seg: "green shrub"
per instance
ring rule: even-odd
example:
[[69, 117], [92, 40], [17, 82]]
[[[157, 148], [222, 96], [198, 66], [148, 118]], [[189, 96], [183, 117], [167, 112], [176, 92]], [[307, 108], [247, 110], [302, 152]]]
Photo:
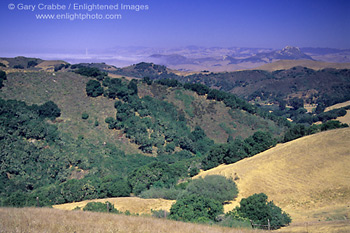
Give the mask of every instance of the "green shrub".
[[24, 66], [22, 65], [14, 65], [14, 67], [12, 68], [17, 69], [24, 69]]
[[86, 85], [86, 92], [88, 96], [92, 97], [96, 97], [102, 95], [104, 92], [104, 90], [99, 81], [95, 80], [89, 80]]
[[232, 200], [237, 197], [238, 191], [237, 187], [234, 181], [231, 180], [219, 175], [210, 175], [203, 178], [195, 179], [187, 186], [186, 191], [183, 195], [197, 195], [213, 199], [222, 203], [226, 201]]
[[115, 213], [119, 213], [119, 211], [113, 207], [115, 206], [109, 202], [102, 203], [100, 202], [89, 202], [83, 209], [83, 211], [101, 212], [108, 212]]
[[35, 61], [29, 61], [27, 64], [27, 68], [35, 67], [35, 66], [39, 64]]
[[259, 194], [255, 194], [247, 198], [243, 198], [240, 203], [240, 207], [237, 208], [237, 213], [241, 216], [248, 219], [252, 220], [254, 224], [267, 225], [268, 223], [268, 219], [270, 220], [270, 224], [272, 229], [277, 229], [290, 223], [291, 219], [289, 215], [283, 211], [273, 203], [273, 201], [268, 202], [267, 199], [268, 199], [267, 194], [261, 193]]
[[170, 210], [170, 214], [169, 218], [174, 220], [178, 220], [188, 222], [204, 222], [215, 221], [217, 216], [223, 213], [223, 205], [218, 201], [208, 198], [202, 196], [192, 195], [188, 195], [178, 200], [173, 204]]
[[89, 114], [84, 112], [83, 114], [82, 112], [82, 119], [85, 120], [89, 118]]

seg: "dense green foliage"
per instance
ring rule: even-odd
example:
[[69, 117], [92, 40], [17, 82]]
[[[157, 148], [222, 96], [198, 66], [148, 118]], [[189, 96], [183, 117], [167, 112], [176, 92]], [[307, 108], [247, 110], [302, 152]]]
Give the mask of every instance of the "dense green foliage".
[[[115, 107], [117, 111], [116, 118], [114, 119], [110, 117], [105, 120], [110, 129], [122, 130], [126, 137], [139, 146], [139, 149], [146, 153], [153, 153], [156, 147], [158, 155], [165, 153], [172, 153], [176, 147], [189, 151], [194, 154], [198, 153], [203, 154], [207, 152], [214, 141], [207, 138], [204, 132], [200, 127], [196, 127], [192, 132], [188, 126], [183, 113], [179, 112], [175, 106], [165, 101], [147, 96], [143, 98], [138, 97], [138, 90], [137, 81], [133, 80], [128, 83], [120, 79], [115, 79], [105, 78], [102, 83], [106, 88], [104, 95], [109, 98], [118, 99], [115, 103]], [[96, 89], [100, 88], [100, 81], [92, 80], [87, 84], [92, 83], [86, 89], [88, 95], [92, 96]]]
[[81, 65], [72, 65], [71, 68], [75, 70], [74, 72], [81, 75], [89, 77], [95, 77], [93, 78], [103, 79], [105, 75], [106, 77], [107, 75], [107, 73], [103, 72], [99, 69], [94, 67], [89, 67]]
[[238, 191], [236, 184], [231, 180], [219, 175], [211, 175], [203, 178], [194, 179], [191, 183], [187, 186], [186, 191], [183, 195], [196, 195], [201, 196], [215, 200], [216, 200], [222, 203], [235, 199], [237, 197]]
[[[97, 198], [121, 196], [129, 196], [131, 189], [126, 180], [126, 176], [129, 171], [156, 160], [152, 158], [138, 155], [126, 155], [114, 146], [108, 144], [101, 147], [88, 143], [81, 139], [74, 139], [58, 131], [55, 124], [47, 122], [46, 118], [53, 118], [60, 111], [52, 101], [39, 106], [35, 105], [29, 106], [22, 102], [11, 100], [0, 100], [0, 146], [1, 150], [0, 159], [0, 205], [13, 206], [25, 206], [36, 205], [36, 197], [39, 197], [39, 202], [41, 206], [51, 205]], [[49, 111], [44, 111], [46, 106]]]
[[7, 79], [7, 76], [5, 72], [1, 70], [0, 71], [0, 90], [3, 86], [3, 81]]
[[83, 209], [83, 211], [101, 212], [119, 213], [120, 212], [116, 209], [115, 209], [114, 205], [109, 202], [102, 203], [100, 202], [90, 202], [86, 204], [86, 205]]
[[302, 124], [298, 124], [289, 129], [284, 135], [283, 140], [283, 142], [287, 142], [301, 137], [313, 134], [319, 132], [338, 128], [342, 128], [349, 127], [348, 124], [345, 124], [338, 121], [331, 120], [326, 122], [322, 124], [314, 125], [310, 126]]
[[39, 64], [38, 63], [38, 62], [33, 60], [29, 61], [28, 60], [27, 67], [28, 68], [34, 67]]
[[95, 97], [102, 95], [104, 92], [103, 88], [100, 83], [96, 80], [89, 80], [87, 84], [86, 85], [86, 92], [88, 96]]
[[202, 222], [215, 221], [217, 216], [223, 213], [223, 205], [218, 201], [208, 198], [202, 196], [194, 195], [186, 195], [178, 200], [172, 206], [170, 210], [170, 219], [188, 222]]
[[184, 176], [188, 176], [188, 168], [180, 163], [169, 164], [162, 162], [153, 162], [137, 169], [130, 173], [128, 177], [128, 181], [132, 189], [135, 194], [140, 194], [144, 190], [149, 189], [152, 187], [164, 187], [168, 188], [175, 185], [179, 178]]
[[277, 229], [283, 226], [288, 225], [291, 221], [290, 216], [273, 203], [273, 201], [268, 202], [267, 200], [268, 198], [266, 194], [262, 193], [259, 194], [255, 194], [247, 198], [243, 198], [240, 203], [240, 207], [237, 207], [237, 213], [243, 217], [253, 220], [254, 224], [267, 225], [268, 223], [268, 219], [270, 220], [270, 224], [272, 229]]
[[202, 168], [206, 170], [217, 166], [223, 163], [230, 164], [238, 161], [244, 158], [249, 157], [268, 149], [276, 145], [276, 141], [270, 134], [259, 131], [244, 140], [238, 139], [233, 140], [233, 141], [226, 144], [222, 144], [213, 146], [206, 157], [202, 160]]

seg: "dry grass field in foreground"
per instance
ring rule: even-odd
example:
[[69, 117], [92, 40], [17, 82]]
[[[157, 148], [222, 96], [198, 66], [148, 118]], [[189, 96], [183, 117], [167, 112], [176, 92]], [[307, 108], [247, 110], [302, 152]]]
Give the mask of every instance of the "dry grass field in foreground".
[[140, 217], [103, 213], [98, 213], [78, 211], [69, 211], [44, 208], [0, 208], [0, 232], [5, 233], [9, 232], [13, 233], [18, 232], [33, 232], [37, 233], [46, 232], [85, 232], [89, 232], [93, 233], [104, 232], [137, 233], [137, 232], [148, 233], [154, 232], [181, 233], [196, 233], [194, 232], [209, 233], [245, 233], [258, 232], [255, 230], [244, 230], [197, 224], [187, 223], [139, 216]]
[[[221, 175], [235, 179], [239, 190], [239, 195], [237, 200], [225, 206], [225, 210], [229, 210], [236, 206], [240, 200], [253, 194], [262, 192], [267, 194], [270, 200], [272, 200], [285, 211], [290, 214], [295, 224], [301, 224], [304, 231], [306, 222], [316, 222], [315, 225], [321, 226], [317, 222], [328, 221], [325, 226], [328, 230], [323, 230], [318, 232], [328, 232], [332, 230], [330, 221], [346, 221], [340, 224], [346, 227], [344, 231], [350, 232], [350, 142], [350, 128], [345, 128], [320, 133], [308, 136], [283, 144], [278, 145], [270, 150], [261, 153], [253, 157], [242, 160], [234, 164], [226, 165], [221, 165], [213, 169], [200, 173], [199, 176], [213, 175], [214, 174]], [[287, 231], [293, 228], [286, 228]]]

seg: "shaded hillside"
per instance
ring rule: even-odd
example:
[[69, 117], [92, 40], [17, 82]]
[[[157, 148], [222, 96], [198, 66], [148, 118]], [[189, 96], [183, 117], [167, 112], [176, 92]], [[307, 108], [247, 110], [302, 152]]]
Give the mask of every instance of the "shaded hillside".
[[258, 97], [263, 100], [267, 100], [274, 103], [278, 100], [287, 100], [293, 97], [299, 97], [303, 99], [305, 103], [322, 103], [327, 106], [350, 99], [350, 74], [349, 70], [324, 69], [317, 71], [302, 67], [295, 67], [287, 70], [280, 70], [271, 72], [255, 70], [251, 71], [242, 71], [226, 73], [197, 74], [181, 78], [184, 81], [195, 83], [202, 83], [211, 87], [215, 87], [228, 92], [236, 94], [248, 100], [253, 100]]
[[[331, 68], [316, 70], [304, 67], [299, 61], [292, 61], [292, 64], [303, 66], [292, 67], [285, 70], [277, 70], [272, 72], [261, 70], [248, 70], [232, 72], [216, 73], [204, 72], [188, 75], [177, 75], [164, 67], [158, 70], [158, 66], [151, 63], [141, 63], [130, 67], [117, 69], [113, 73], [137, 77], [149, 77], [152, 79], [161, 79], [168, 78], [177, 80], [186, 83], [199, 83], [207, 85], [209, 87], [235, 94], [247, 100], [251, 101], [256, 100], [260, 103], [264, 101], [277, 104], [282, 101], [287, 101], [295, 97], [303, 99], [304, 103], [315, 103], [328, 106], [345, 101], [350, 99], [350, 73], [348, 69], [335, 69]], [[139, 65], [143, 69], [137, 68]], [[284, 60], [279, 63], [285, 63]], [[337, 67], [345, 67], [343, 66], [334, 66]], [[280, 68], [284, 69], [284, 65]]]
[[[212, 174], [221, 175], [234, 179], [240, 192], [237, 200], [231, 205], [225, 208], [230, 209], [238, 203], [241, 198], [247, 197], [253, 194], [262, 192], [267, 194], [276, 204], [291, 214], [293, 220], [298, 222], [307, 220], [317, 219], [324, 220], [328, 219], [332, 220], [349, 219], [350, 210], [348, 206], [350, 199], [350, 174], [348, 169], [350, 162], [350, 150], [348, 143], [350, 140], [350, 128], [339, 129], [304, 137], [275, 147], [250, 158], [245, 159], [236, 163], [228, 165], [222, 165], [216, 168], [200, 173], [199, 176], [214, 175]], [[336, 213], [343, 213], [343, 216]], [[322, 209], [327, 210], [322, 213]]]

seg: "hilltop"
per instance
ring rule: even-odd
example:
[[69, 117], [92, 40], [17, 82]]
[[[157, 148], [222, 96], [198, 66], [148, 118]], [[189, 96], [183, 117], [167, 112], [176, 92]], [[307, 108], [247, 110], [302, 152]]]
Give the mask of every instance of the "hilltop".
[[238, 198], [230, 205], [225, 206], [226, 210], [232, 209], [241, 199], [253, 194], [262, 192], [267, 194], [275, 203], [287, 212], [291, 214], [293, 222], [303, 222], [317, 220], [349, 220], [350, 185], [349, 181], [350, 177], [349, 169], [350, 159], [350, 149], [347, 144], [350, 140], [350, 128], [328, 131], [305, 137], [286, 143], [280, 144], [275, 147], [250, 158], [247, 158], [236, 163], [228, 165], [223, 165], [207, 171], [202, 172], [196, 177], [217, 174], [234, 179], [240, 191]]

